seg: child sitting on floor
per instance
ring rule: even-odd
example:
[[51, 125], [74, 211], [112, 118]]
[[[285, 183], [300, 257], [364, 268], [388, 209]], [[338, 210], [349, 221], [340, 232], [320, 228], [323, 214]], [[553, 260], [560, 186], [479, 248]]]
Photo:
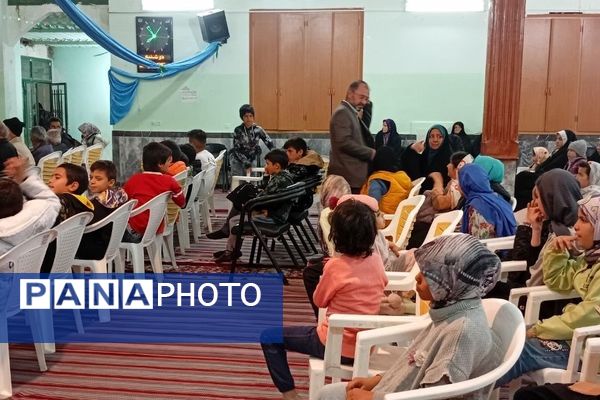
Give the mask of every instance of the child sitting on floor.
[[[379, 310], [380, 300], [387, 282], [381, 257], [372, 249], [377, 232], [375, 216], [372, 210], [364, 204], [354, 199], [349, 199], [336, 207], [331, 218], [331, 237], [339, 256], [331, 258], [324, 267], [324, 271], [313, 297], [317, 307], [327, 308], [327, 316], [337, 313], [366, 314], [376, 314]], [[268, 369], [277, 388], [283, 395], [284, 399], [299, 399], [287, 361], [286, 351], [295, 351], [323, 359], [328, 328], [327, 319], [318, 326], [289, 326], [283, 328], [283, 343], [273, 343], [271, 332], [265, 332], [262, 346]], [[343, 334], [342, 353], [342, 362], [351, 363], [353, 358], [357, 329], [345, 329]]]

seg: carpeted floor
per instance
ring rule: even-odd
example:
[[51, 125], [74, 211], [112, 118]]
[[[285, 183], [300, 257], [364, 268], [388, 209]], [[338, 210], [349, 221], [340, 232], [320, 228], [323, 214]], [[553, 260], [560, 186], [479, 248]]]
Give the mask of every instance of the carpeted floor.
[[[10, 354], [14, 399], [92, 399], [96, 400], [137, 399], [237, 399], [253, 400], [280, 398], [268, 374], [260, 346], [255, 344], [220, 345], [126, 344], [70, 344], [56, 346], [56, 353], [47, 355], [48, 371], [40, 373], [33, 345], [10, 345]], [[302, 282], [300, 269], [290, 268], [293, 264], [280, 243], [276, 245], [276, 254], [291, 285], [284, 287], [284, 323], [298, 325], [315, 324], [314, 316], [308, 303]], [[217, 265], [212, 258], [212, 252], [224, 249], [225, 240], [211, 241], [204, 237], [182, 256], [178, 252], [177, 260], [178, 268], [172, 268], [168, 262], [164, 263], [165, 271], [192, 272], [229, 272], [230, 264]], [[288, 358], [298, 389], [302, 392], [308, 392], [308, 357], [293, 353]], [[212, 224], [215, 229], [224, 221], [225, 214], [223, 198], [219, 196], [216, 207], [221, 209]], [[251, 240], [247, 240], [242, 250], [244, 255], [238, 272], [251, 271], [244, 264], [250, 252]], [[267, 259], [263, 257], [264, 271], [272, 271]]]

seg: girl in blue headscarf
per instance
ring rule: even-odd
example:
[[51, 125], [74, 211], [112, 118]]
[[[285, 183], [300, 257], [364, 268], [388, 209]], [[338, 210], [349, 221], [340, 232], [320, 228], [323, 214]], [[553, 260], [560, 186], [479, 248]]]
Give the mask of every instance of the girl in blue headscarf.
[[462, 232], [470, 234], [480, 239], [509, 236], [514, 235], [516, 230], [516, 221], [510, 205], [496, 194], [492, 191], [487, 173], [482, 167], [476, 164], [466, 164], [458, 173], [459, 186], [465, 198], [464, 213], [462, 224]]

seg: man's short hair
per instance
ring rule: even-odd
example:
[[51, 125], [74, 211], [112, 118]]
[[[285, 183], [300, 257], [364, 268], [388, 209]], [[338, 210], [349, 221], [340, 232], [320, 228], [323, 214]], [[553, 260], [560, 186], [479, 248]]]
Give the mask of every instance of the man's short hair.
[[156, 142], [152, 142], [143, 147], [143, 152], [142, 159], [144, 171], [155, 172], [160, 172], [159, 164], [165, 164], [168, 158], [172, 156], [171, 150], [166, 146], [160, 143]]
[[19, 213], [23, 208], [23, 194], [18, 183], [8, 178], [0, 178], [0, 219], [1, 219], [13, 216]]
[[34, 126], [31, 128], [30, 135], [30, 140], [33, 142], [41, 142], [45, 143], [47, 142], [46, 129], [41, 126]]
[[353, 92], [357, 90], [358, 89], [360, 85], [364, 85], [368, 88], [369, 88], [368, 84], [363, 80], [355, 80], [349, 85], [348, 90], [349, 92]]
[[303, 156], [307, 156], [306, 155], [308, 151], [308, 147], [306, 142], [303, 138], [299, 137], [295, 137], [288, 139], [283, 146], [284, 149], [292, 148], [297, 151], [302, 150], [303, 152]]
[[264, 158], [274, 164], [279, 164], [281, 168], [282, 169], [286, 169], [288, 165], [288, 159], [287, 155], [285, 151], [281, 149], [274, 149], [267, 153]]
[[188, 132], [188, 138], [199, 142], [205, 145], [207, 140], [207, 136], [206, 132], [200, 129], [195, 129]]
[[240, 119], [243, 119], [244, 115], [248, 113], [253, 114], [251, 115], [255, 116], [255, 111], [252, 105], [248, 104], [245, 104], [240, 107], [239, 112]]
[[84, 193], [88, 189], [89, 181], [87, 170], [83, 167], [75, 164], [69, 163], [63, 163], [56, 168], [62, 168], [65, 170], [67, 179], [67, 184], [71, 184], [76, 181], [79, 184], [75, 194], [80, 195]]
[[48, 129], [46, 133], [47, 138], [49, 143], [53, 145], [57, 145], [61, 143], [61, 130], [59, 129]]
[[116, 182], [117, 176], [117, 170], [116, 166], [112, 161], [106, 160], [99, 160], [95, 162], [90, 166], [90, 172], [99, 171], [103, 171], [106, 175], [109, 180], [115, 180]]
[[49, 119], [49, 123], [55, 122], [59, 122], [61, 125], [62, 127], [62, 122], [60, 118], [56, 117], [52, 117]]

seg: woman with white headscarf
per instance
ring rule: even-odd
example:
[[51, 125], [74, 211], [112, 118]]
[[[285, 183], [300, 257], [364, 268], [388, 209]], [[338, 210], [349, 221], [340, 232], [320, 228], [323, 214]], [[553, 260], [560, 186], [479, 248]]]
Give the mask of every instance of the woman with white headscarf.
[[87, 122], [80, 125], [78, 129], [82, 135], [82, 143], [88, 147], [97, 144], [102, 144], [103, 149], [108, 143], [101, 137], [101, 133], [99, 128], [93, 124]]
[[577, 164], [578, 171], [575, 177], [581, 188], [581, 193], [582, 197], [591, 195], [600, 194], [600, 164], [596, 162], [592, 161], [586, 161], [584, 160]]

